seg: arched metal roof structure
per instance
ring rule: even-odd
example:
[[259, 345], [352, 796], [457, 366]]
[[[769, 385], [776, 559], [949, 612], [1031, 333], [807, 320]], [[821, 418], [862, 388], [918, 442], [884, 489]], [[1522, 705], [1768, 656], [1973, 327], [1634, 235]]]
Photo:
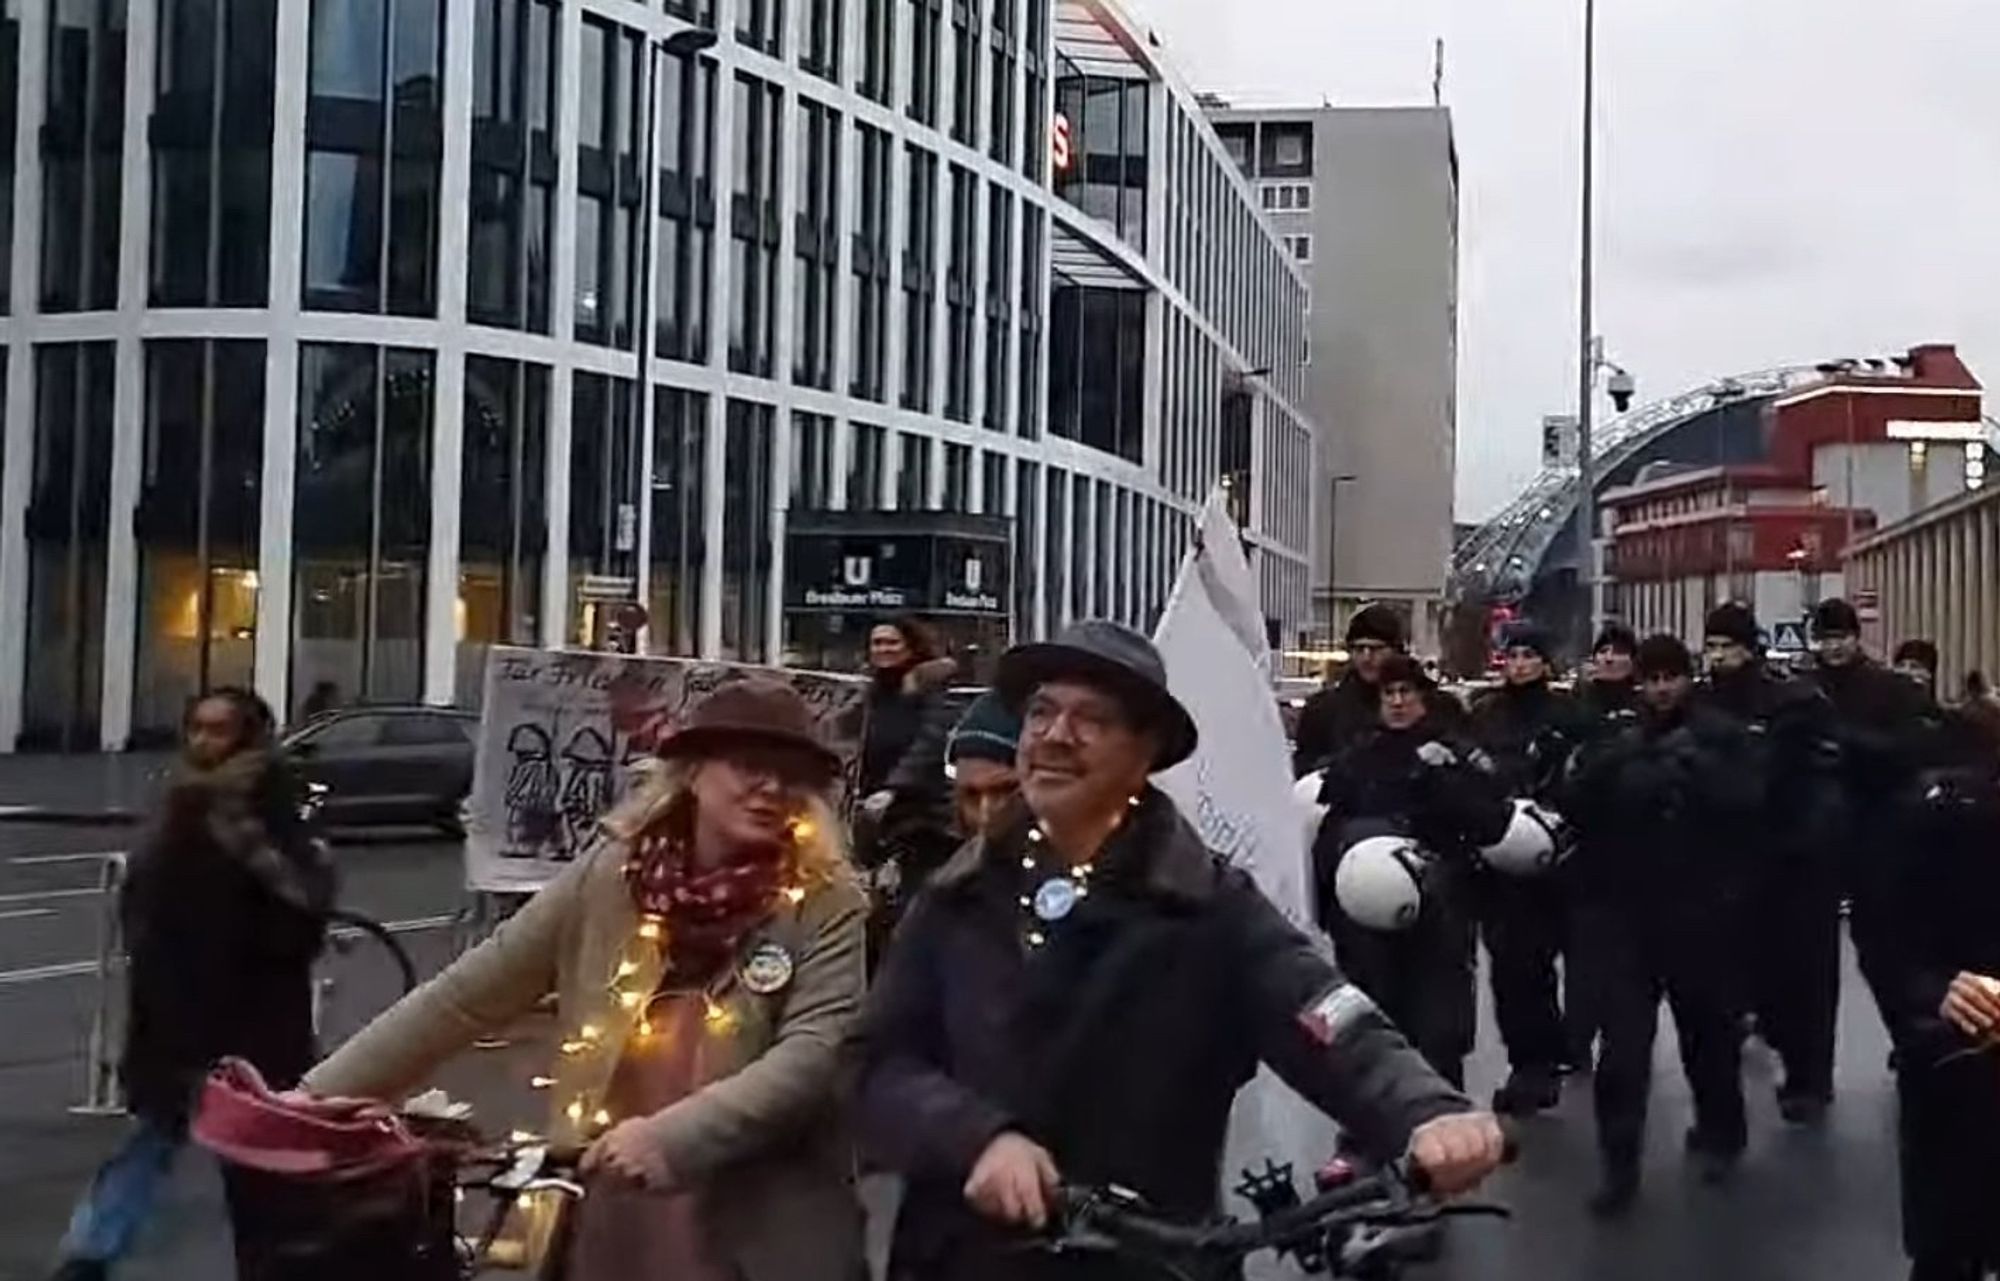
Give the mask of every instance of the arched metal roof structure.
[[[1573, 527], [1579, 495], [1578, 471], [1574, 466], [1545, 469], [1512, 503], [1478, 527], [1455, 549], [1451, 587], [1456, 598], [1498, 600], [1526, 595], [1562, 532]], [[1722, 379], [1631, 411], [1599, 425], [1593, 434], [1592, 453], [1598, 486], [1608, 488], [1617, 469], [1642, 450], [1694, 419], [1735, 406], [1762, 402], [1827, 377], [1816, 365], [1799, 365], [1753, 372]]]

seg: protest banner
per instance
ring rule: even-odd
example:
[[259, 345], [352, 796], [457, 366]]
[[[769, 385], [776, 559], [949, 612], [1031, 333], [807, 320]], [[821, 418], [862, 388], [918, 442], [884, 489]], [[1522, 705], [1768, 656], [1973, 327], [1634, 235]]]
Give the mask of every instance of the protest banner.
[[[1155, 634], [1171, 689], [1199, 725], [1200, 744], [1192, 758], [1155, 779], [1200, 832], [1208, 845], [1251, 873], [1268, 897], [1299, 928], [1324, 945], [1315, 923], [1310, 854], [1291, 793], [1291, 760], [1271, 678], [1271, 662], [1256, 587], [1223, 493], [1218, 488], [1203, 512], [1194, 546], [1185, 558]], [[1265, 1068], [1238, 1097], [1231, 1118], [1222, 1173], [1223, 1187], [1232, 1188], [1243, 1170], [1271, 1160], [1290, 1163], [1303, 1181], [1333, 1154], [1336, 1131], [1333, 1124]], [[1300, 1275], [1293, 1265], [1261, 1256], [1249, 1264], [1249, 1276], [1262, 1279]], [[1232, 1210], [1250, 1212], [1240, 1201]]]
[[824, 741], [846, 761], [845, 779], [852, 780], [861, 739], [865, 684], [854, 677], [710, 661], [495, 646], [487, 659], [484, 700], [466, 822], [466, 887], [473, 892], [526, 893], [539, 889], [590, 846], [599, 819], [622, 795], [632, 763], [649, 755], [693, 705], [722, 685], [753, 677], [784, 680], [798, 690], [815, 712]]

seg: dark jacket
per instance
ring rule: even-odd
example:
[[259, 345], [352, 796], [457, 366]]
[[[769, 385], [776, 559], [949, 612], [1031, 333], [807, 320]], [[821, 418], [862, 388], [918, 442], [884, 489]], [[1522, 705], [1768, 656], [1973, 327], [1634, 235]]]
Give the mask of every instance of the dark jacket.
[[120, 906], [129, 963], [128, 1018], [122, 1070], [130, 1110], [172, 1125], [184, 1118], [196, 1087], [214, 1062], [227, 1055], [248, 1059], [278, 1088], [293, 1085], [316, 1058], [311, 1022], [311, 968], [323, 941], [324, 912], [331, 902], [331, 878], [299, 814], [300, 788], [281, 762], [248, 753], [211, 772], [184, 772], [168, 787], [158, 820], [131, 859]]
[[[1328, 809], [1314, 853], [1323, 886], [1329, 887], [1343, 829], [1371, 823], [1409, 836], [1451, 866], [1467, 865], [1477, 850], [1502, 838], [1512, 817], [1505, 785], [1489, 756], [1474, 745], [1427, 719], [1413, 729], [1397, 731], [1378, 726], [1353, 742], [1328, 766], [1319, 801]], [[1449, 754], [1445, 764], [1433, 765], [1424, 760], [1425, 745], [1435, 743]]]
[[[1164, 1212], [1194, 1220], [1216, 1213], [1227, 1172], [1219, 1169], [1231, 1101], [1262, 1061], [1377, 1153], [1399, 1152], [1416, 1126], [1467, 1106], [1257, 889], [1249, 876], [1209, 850], [1167, 797], [1151, 789], [1098, 863], [1090, 894], [1034, 948], [1025, 939], [1039, 925], [1019, 905], [1046, 871], [1023, 869], [1030, 819], [1020, 810], [994, 838], [969, 844], [939, 873], [904, 923], [870, 997], [860, 1033], [858, 1120], [865, 1144], [909, 1181], [897, 1227], [891, 1275], [898, 1278], [1029, 1278], [1044, 1275], [1033, 1257], [1007, 1251], [1021, 1242], [978, 1221], [963, 1201], [964, 1180], [989, 1141], [1005, 1130], [1019, 1131], [1049, 1149], [1066, 1181], [1132, 1187]], [[1118, 1277], [1119, 1270], [1065, 1264], [1064, 1278]], [[1332, 1013], [1333, 1025], [1314, 1032], [1313, 1011]]]
[[1740, 898], [1751, 870], [1765, 798], [1763, 779], [1751, 770], [1752, 738], [1742, 722], [1696, 703], [1671, 715], [1644, 710], [1630, 721], [1584, 745], [1574, 757], [1560, 796], [1564, 813], [1579, 829], [1580, 843], [1566, 867], [1570, 883], [1585, 902], [1651, 918], [1695, 921], [1722, 913]]
[[[1294, 737], [1294, 774], [1296, 778], [1325, 767], [1356, 741], [1380, 725], [1380, 698], [1377, 686], [1361, 678], [1358, 672], [1351, 669], [1339, 682], [1322, 688], [1309, 698], [1300, 713]], [[1466, 708], [1454, 694], [1426, 680], [1425, 695], [1432, 721], [1447, 732], [1462, 733], [1467, 723]]]
[[1471, 737], [1493, 761], [1499, 777], [1511, 796], [1544, 799], [1557, 786], [1569, 757], [1585, 736], [1587, 714], [1577, 701], [1542, 682], [1528, 685], [1505, 685], [1487, 692], [1475, 701], [1470, 713]]
[[1906, 857], [1897, 860], [1889, 929], [1869, 933], [1867, 965], [1898, 1048], [1905, 1246], [1911, 1253], [1982, 1259], [1989, 1267], [2000, 1265], [2000, 1219], [1994, 1215], [1993, 1190], [2000, 1185], [2000, 1050], [1980, 1049], [1941, 1016], [1948, 984], [1960, 971], [2000, 977], [2000, 931], [1993, 926], [1992, 905], [2000, 900], [2000, 754], [1989, 747], [1964, 753], [1947, 765], [1921, 771], [1898, 802], [1909, 841]]
[[1781, 878], [1801, 871], [1827, 877], [1838, 873], [1851, 812], [1843, 784], [1844, 766], [1831, 703], [1811, 680], [1777, 674], [1761, 663], [1752, 663], [1732, 673], [1717, 675], [1696, 690], [1697, 705], [1729, 716], [1749, 732], [1745, 768], [1753, 771], [1763, 795], [1759, 824], [1770, 838], [1760, 870]]
[[1576, 696], [1588, 721], [1594, 725], [1626, 713], [1636, 713], [1639, 701], [1637, 682], [1630, 679], [1619, 681], [1589, 679], [1582, 682], [1578, 687]]

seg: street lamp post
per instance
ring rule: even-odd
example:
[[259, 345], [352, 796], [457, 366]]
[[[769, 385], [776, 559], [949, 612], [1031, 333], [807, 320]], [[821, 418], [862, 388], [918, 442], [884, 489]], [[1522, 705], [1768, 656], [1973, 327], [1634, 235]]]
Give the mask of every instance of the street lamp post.
[[1584, 0], [1583, 67], [1583, 106], [1581, 142], [1580, 265], [1577, 436], [1579, 487], [1576, 518], [1579, 582], [1583, 590], [1592, 636], [1600, 629], [1595, 560], [1596, 527], [1592, 446], [1592, 418], [1597, 356], [1594, 329], [1594, 132], [1596, 0]]

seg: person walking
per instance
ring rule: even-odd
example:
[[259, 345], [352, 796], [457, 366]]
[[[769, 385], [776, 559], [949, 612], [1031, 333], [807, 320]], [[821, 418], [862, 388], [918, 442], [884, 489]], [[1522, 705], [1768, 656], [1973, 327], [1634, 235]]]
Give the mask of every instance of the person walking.
[[485, 1031], [507, 1025], [553, 989], [564, 1046], [554, 1068], [550, 1143], [587, 1146], [581, 1168], [589, 1194], [575, 1207], [565, 1260], [570, 1281], [669, 1276], [679, 1281], [855, 1281], [862, 1265], [860, 1221], [848, 1151], [836, 1119], [841, 1046], [863, 994], [865, 904], [826, 795], [841, 762], [818, 738], [809, 708], [790, 686], [753, 677], [712, 692], [669, 737], [588, 851], [490, 938], [370, 1024], [305, 1078], [312, 1095], [396, 1100], [410, 1093]]
[[857, 1118], [866, 1148], [906, 1180], [887, 1274], [896, 1281], [1111, 1281], [1129, 1274], [1117, 1260], [1041, 1257], [1024, 1248], [1024, 1232], [1047, 1225], [1058, 1183], [1124, 1186], [1167, 1215], [1203, 1223], [1220, 1211], [1224, 1138], [1232, 1101], [1262, 1062], [1382, 1156], [1407, 1152], [1443, 1195], [1472, 1188], [1501, 1160], [1500, 1129], [1431, 1070], [1393, 1027], [1263, 896], [1247, 872], [1212, 851], [1150, 776], [1189, 757], [1197, 727], [1168, 689], [1159, 653], [1141, 635], [1109, 622], [1082, 622], [1051, 643], [1017, 646], [1000, 659], [996, 689], [1022, 714], [1021, 802], [993, 832], [962, 847], [915, 904], [889, 953], [860, 1028]]
[[[325, 916], [334, 898], [334, 873], [302, 814], [303, 790], [274, 750], [274, 714], [248, 690], [222, 688], [192, 700], [183, 716], [181, 749], [153, 822], [130, 860], [119, 908], [128, 964], [127, 1025], [120, 1075], [133, 1128], [77, 1206], [58, 1252], [57, 1281], [100, 1281], [131, 1250], [182, 1147], [197, 1091], [210, 1068], [223, 1057], [241, 1057], [281, 1087], [295, 1083], [315, 1059], [310, 970], [323, 945]], [[246, 1212], [244, 1185], [229, 1179], [225, 1187], [233, 1214]]]
[[1294, 773], [1297, 778], [1321, 768], [1359, 736], [1376, 726], [1380, 701], [1377, 691], [1383, 662], [1405, 652], [1406, 638], [1402, 617], [1383, 604], [1370, 604], [1357, 611], [1349, 620], [1344, 637], [1350, 664], [1340, 680], [1313, 693], [1300, 711], [1294, 744]]
[[[1456, 733], [1433, 709], [1430, 684], [1409, 657], [1395, 654], [1378, 667], [1378, 726], [1355, 740], [1325, 770], [1318, 801], [1325, 811], [1313, 848], [1321, 894], [1320, 920], [1330, 935], [1341, 967], [1410, 1039], [1444, 1078], [1462, 1087], [1464, 1058], [1471, 1052], [1476, 1026], [1474, 967], [1476, 940], [1469, 881], [1477, 851], [1505, 835], [1513, 812], [1490, 758]], [[1358, 839], [1385, 834], [1409, 837], [1430, 857], [1423, 873], [1421, 915], [1404, 930], [1380, 930], [1355, 920], [1341, 909], [1336, 888], [1340, 865]]]
[[1594, 740], [1578, 753], [1566, 787], [1567, 812], [1583, 835], [1570, 867], [1579, 921], [1579, 942], [1597, 986], [1602, 1043], [1593, 1084], [1602, 1177], [1590, 1209], [1601, 1216], [1623, 1215], [1637, 1201], [1654, 1042], [1662, 997], [1672, 1010], [1684, 1070], [1694, 1097], [1695, 1123], [1686, 1144], [1705, 1181], [1720, 1181], [1732, 1171], [1746, 1143], [1745, 1109], [1740, 1076], [1740, 1037], [1729, 973], [1735, 954], [1735, 912], [1747, 853], [1760, 835], [1763, 794], [1758, 778], [1746, 769], [1748, 734], [1735, 720], [1693, 702], [1693, 658], [1677, 638], [1656, 634], [1640, 644], [1636, 660], [1643, 698], [1637, 722]]
[[1834, 1097], [1833, 1071], [1840, 979], [1841, 857], [1850, 820], [1832, 704], [1812, 681], [1778, 674], [1764, 662], [1756, 617], [1742, 604], [1725, 603], [1707, 616], [1705, 645], [1710, 677], [1696, 697], [1707, 708], [1730, 716], [1750, 734], [1752, 750], [1747, 765], [1764, 790], [1764, 806], [1756, 827], [1765, 834], [1765, 848], [1756, 855], [1743, 921], [1743, 970], [1749, 977], [1748, 1007], [1755, 1013], [1758, 1031], [1784, 1062], [1784, 1078], [1777, 1091], [1781, 1115], [1793, 1125], [1822, 1121]]
[[958, 835], [969, 839], [994, 830], [1019, 792], [1017, 757], [1021, 728], [1019, 716], [997, 691], [988, 690], [971, 704], [947, 740], [946, 757], [952, 780]]
[[[1520, 876], [1481, 867], [1472, 879], [1481, 930], [1491, 961], [1489, 976], [1496, 1018], [1509, 1059], [1511, 1073], [1492, 1101], [1497, 1112], [1525, 1115], [1547, 1110], [1560, 1102], [1562, 1070], [1571, 1061], [1558, 968], [1570, 929], [1564, 880], [1558, 875]], [[1510, 796], [1556, 807], [1555, 791], [1564, 768], [1583, 735], [1584, 713], [1570, 697], [1551, 688], [1552, 648], [1550, 636], [1538, 626], [1516, 623], [1505, 635], [1505, 683], [1476, 700], [1471, 712], [1472, 739], [1495, 763], [1500, 781]]]
[[930, 630], [912, 616], [875, 625], [868, 641], [870, 683], [863, 709], [855, 839], [859, 861], [868, 869], [878, 904], [871, 930], [879, 943], [893, 931], [899, 907], [955, 849], [949, 779], [945, 776], [945, 751], [954, 716], [942, 692], [956, 666], [953, 660], [942, 655]]

